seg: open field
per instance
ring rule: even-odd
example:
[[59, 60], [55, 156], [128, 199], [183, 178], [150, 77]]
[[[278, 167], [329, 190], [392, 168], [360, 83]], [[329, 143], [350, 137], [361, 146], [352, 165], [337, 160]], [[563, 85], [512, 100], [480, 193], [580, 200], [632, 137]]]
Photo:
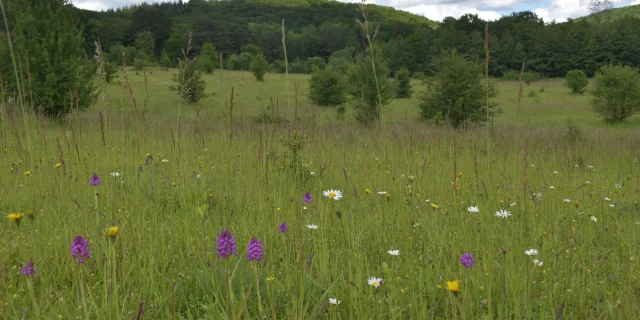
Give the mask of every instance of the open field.
[[[217, 73], [204, 77], [215, 95], [201, 101], [198, 108], [178, 103], [176, 91], [169, 91], [171, 72], [156, 70], [148, 74], [148, 103], [143, 117], [145, 87], [143, 75], [130, 74], [137, 110], [129, 103], [127, 91], [114, 83], [91, 110], [70, 115], [65, 123], [54, 123], [35, 116], [20, 117], [3, 111], [0, 159], [0, 204], [7, 213], [26, 213], [19, 223], [3, 218], [0, 240], [0, 319], [135, 319], [144, 308], [144, 319], [564, 319], [637, 319], [640, 315], [640, 281], [637, 277], [640, 257], [640, 152], [639, 117], [634, 115], [624, 127], [608, 127], [591, 113], [586, 96], [571, 96], [558, 79], [527, 85], [518, 116], [516, 83], [500, 83], [500, 109], [492, 131], [482, 127], [456, 131], [446, 127], [431, 127], [417, 120], [416, 98], [392, 101], [384, 110], [384, 126], [369, 128], [356, 125], [349, 109], [343, 121], [336, 120], [335, 110], [310, 107], [305, 98], [307, 76], [290, 75], [288, 99], [284, 75], [267, 74], [265, 83], [256, 83], [250, 74], [224, 72], [222, 87]], [[217, 239], [222, 230], [230, 230], [237, 243], [237, 254], [224, 259], [217, 255]], [[91, 257], [79, 265], [70, 254], [70, 243], [78, 234], [87, 238]], [[273, 103], [285, 122], [256, 124], [252, 119]], [[264, 248], [264, 262], [247, 261], [247, 246], [251, 238], [259, 238]], [[568, 136], [565, 123], [571, 116], [582, 133]], [[326, 189], [342, 190], [343, 198], [336, 201], [322, 195]], [[21, 269], [31, 260], [39, 273], [31, 276], [21, 275]], [[466, 268], [459, 260], [465, 252], [475, 256], [473, 268]], [[295, 98], [294, 81], [300, 81], [297, 121], [293, 121]], [[117, 237], [105, 237], [105, 229], [118, 225]], [[367, 284], [371, 276], [384, 279], [378, 287]], [[99, 186], [89, 185], [94, 172], [102, 179]], [[500, 209], [511, 213], [506, 219], [495, 216]], [[234, 90], [232, 116], [229, 111], [231, 86]], [[454, 280], [459, 280], [459, 290], [448, 291]], [[306, 191], [313, 197], [311, 203], [302, 203]], [[289, 224], [287, 232], [278, 232], [282, 222]], [[524, 254], [529, 248], [538, 250], [534, 257]], [[530, 90], [537, 91], [537, 98], [527, 97]], [[400, 250], [396, 257], [387, 250]], [[335, 297], [341, 304], [328, 303]]]
[[[286, 76], [278, 74], [267, 74], [264, 82], [257, 82], [250, 72], [245, 73], [224, 70], [223, 75], [223, 82], [221, 86], [219, 71], [202, 77], [208, 83], [207, 94], [215, 94], [202, 100], [199, 105], [201, 112], [227, 118], [232, 86], [234, 90], [234, 115], [248, 121], [262, 111], [278, 102], [279, 112], [283, 117], [293, 118], [295, 94], [294, 82], [299, 82], [299, 107], [300, 115], [313, 118], [317, 124], [336, 123], [336, 112], [330, 108], [312, 108], [306, 98], [309, 75], [289, 75], [289, 98], [291, 109], [286, 112], [287, 98]], [[519, 119], [521, 125], [530, 128], [551, 127], [555, 128], [564, 127], [568, 118], [573, 119], [579, 126], [587, 128], [610, 127], [595, 115], [589, 105], [589, 95], [571, 95], [569, 90], [564, 86], [564, 79], [552, 79], [532, 83], [524, 86]], [[148, 107], [151, 113], [169, 115], [178, 112], [178, 101], [177, 92], [168, 90], [173, 84], [171, 80], [174, 71], [163, 71], [159, 69], [152, 69], [147, 75], [148, 97]], [[412, 80], [414, 93], [411, 99], [393, 99], [383, 110], [383, 121], [389, 123], [394, 122], [411, 123], [418, 122], [419, 115], [418, 102], [419, 95], [424, 89], [420, 81]], [[495, 117], [495, 123], [499, 126], [515, 126], [518, 121], [517, 106], [519, 83], [498, 81], [499, 94], [496, 99], [502, 112]], [[127, 91], [117, 84], [125, 82], [120, 75], [105, 92], [110, 101], [106, 109], [131, 109]], [[146, 96], [144, 76], [143, 72], [130, 71], [129, 75], [135, 98], [140, 109]], [[632, 116], [622, 127], [640, 127], [640, 116]], [[347, 108], [344, 123], [349, 124], [355, 123], [351, 108]], [[182, 112], [190, 112], [191, 107], [184, 106]], [[529, 97], [529, 91], [535, 91], [536, 97]], [[544, 92], [539, 91], [544, 87]]]

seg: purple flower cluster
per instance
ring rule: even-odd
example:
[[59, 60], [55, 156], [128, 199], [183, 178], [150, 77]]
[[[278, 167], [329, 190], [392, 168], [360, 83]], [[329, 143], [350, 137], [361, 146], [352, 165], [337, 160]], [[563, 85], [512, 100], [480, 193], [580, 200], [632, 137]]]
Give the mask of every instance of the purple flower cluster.
[[473, 268], [474, 262], [474, 258], [472, 254], [466, 253], [462, 255], [460, 259], [460, 263], [464, 265], [465, 267], [469, 269]]
[[90, 185], [95, 187], [100, 186], [101, 182], [101, 181], [97, 174], [95, 173], [93, 173], [93, 174], [90, 181]]
[[38, 272], [34, 267], [34, 263], [32, 262], [30, 262], [24, 266], [21, 271], [22, 275], [28, 276], [32, 276]]
[[224, 230], [219, 236], [217, 242], [217, 255], [223, 259], [227, 258], [231, 255], [237, 255], [236, 248], [236, 243], [234, 238], [232, 234], [228, 230]]
[[74, 259], [77, 259], [78, 264], [84, 264], [86, 258], [91, 258], [91, 254], [89, 251], [88, 243], [86, 239], [81, 236], [76, 236], [71, 244], [71, 254]]
[[312, 198], [311, 194], [308, 192], [307, 191], [303, 197], [303, 203], [307, 204], [312, 202], [313, 199]]
[[285, 223], [287, 222], [282, 222], [284, 223], [281, 223], [278, 229], [278, 231], [283, 233], [288, 231], [289, 228], [287, 224]]
[[259, 261], [263, 262], [264, 260], [263, 256], [264, 254], [263, 248], [261, 242], [256, 238], [252, 238], [254, 239], [251, 239], [248, 246], [247, 259], [249, 261]]

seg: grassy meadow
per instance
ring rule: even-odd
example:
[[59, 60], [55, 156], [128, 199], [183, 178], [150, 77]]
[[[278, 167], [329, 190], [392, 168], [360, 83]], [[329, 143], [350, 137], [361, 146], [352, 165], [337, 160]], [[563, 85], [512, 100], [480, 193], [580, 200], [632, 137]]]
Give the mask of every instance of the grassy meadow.
[[[6, 213], [25, 213], [17, 222], [3, 217], [0, 252], [0, 319], [638, 319], [640, 315], [639, 245], [640, 117], [634, 115], [624, 126], [607, 126], [592, 113], [586, 96], [571, 96], [561, 80], [545, 80], [525, 87], [518, 112], [518, 83], [500, 83], [499, 109], [492, 126], [458, 130], [419, 122], [417, 102], [421, 84], [415, 80], [413, 99], [394, 100], [383, 109], [383, 125], [367, 128], [356, 123], [349, 107], [343, 119], [337, 119], [335, 110], [310, 106], [306, 98], [308, 76], [267, 74], [264, 83], [256, 83], [251, 73], [225, 72], [205, 76], [211, 96], [194, 105], [184, 105], [170, 88], [172, 71], [151, 70], [129, 73], [135, 108], [121, 74], [88, 111], [70, 114], [64, 122], [53, 122], [34, 115], [20, 116], [2, 109], [2, 143], [0, 151], [0, 204]], [[217, 255], [218, 235], [228, 229], [235, 237], [237, 254], [224, 259]], [[80, 265], [70, 254], [70, 244], [77, 235], [87, 239], [91, 257]], [[252, 237], [262, 241], [265, 262], [247, 261], [247, 246]], [[474, 265], [467, 269], [459, 259], [466, 253], [474, 255]], [[343, 196], [339, 201], [322, 195], [328, 189], [340, 190]], [[23, 267], [33, 261], [37, 274], [22, 275]], [[104, 232], [118, 225], [117, 235], [108, 238]], [[94, 172], [101, 180], [99, 187], [90, 184]], [[567, 130], [567, 119], [573, 119], [577, 129]], [[382, 279], [376, 287], [367, 282], [373, 277]], [[302, 201], [306, 192], [312, 196], [310, 204]], [[283, 222], [289, 226], [285, 233], [278, 229]], [[506, 210], [510, 215], [502, 218], [495, 215]], [[259, 118], [281, 121], [255, 121]]]

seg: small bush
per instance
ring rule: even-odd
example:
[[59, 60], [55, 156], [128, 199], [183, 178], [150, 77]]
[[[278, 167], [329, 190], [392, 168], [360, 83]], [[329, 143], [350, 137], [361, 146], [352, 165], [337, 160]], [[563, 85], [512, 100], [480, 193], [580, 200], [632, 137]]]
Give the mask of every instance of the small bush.
[[637, 69], [618, 65], [610, 65], [601, 68], [595, 78], [595, 87], [591, 101], [591, 104], [597, 114], [609, 122], [616, 123], [621, 123], [627, 118], [640, 111], [640, 76]]
[[528, 85], [534, 82], [536, 82], [542, 80], [542, 76], [538, 73], [534, 71], [528, 71], [524, 73], [523, 77], [524, 82]]
[[458, 127], [466, 121], [477, 122], [486, 120], [488, 108], [492, 109], [497, 105], [493, 100], [487, 101], [487, 94], [490, 99], [496, 97], [498, 91], [494, 83], [489, 83], [489, 93], [483, 81], [483, 64], [476, 59], [470, 59], [454, 51], [443, 53], [432, 62], [436, 72], [434, 77], [427, 82], [427, 90], [421, 95], [419, 107], [423, 118], [438, 121], [444, 120], [454, 127]]
[[534, 90], [530, 90], [528, 94], [528, 97], [533, 98], [537, 97], [537, 92]]
[[314, 104], [321, 106], [336, 106], [345, 102], [345, 88], [344, 83], [340, 75], [331, 68], [324, 69], [326, 70], [317, 69], [313, 74], [309, 82], [309, 97]]
[[252, 73], [255, 77], [257, 81], [264, 81], [264, 75], [267, 71], [269, 67], [269, 65], [264, 56], [262, 53], [260, 53], [254, 57], [250, 64], [250, 69]]
[[565, 86], [571, 90], [573, 94], [583, 94], [586, 90], [588, 83], [588, 79], [585, 73], [581, 70], [572, 70], [567, 73], [566, 78]]
[[189, 60], [185, 61], [181, 61], [178, 73], [174, 75], [173, 80], [176, 84], [179, 96], [185, 101], [193, 103], [198, 101], [206, 96], [205, 92], [206, 84], [201, 78], [200, 64], [193, 60]]
[[397, 84], [396, 98], [408, 98], [411, 96], [412, 92], [410, 81], [411, 80], [409, 72], [406, 68], [400, 68], [396, 73], [396, 86]]
[[508, 70], [503, 73], [502, 80], [505, 81], [519, 81], [520, 77], [520, 72], [518, 72], [514, 70]]

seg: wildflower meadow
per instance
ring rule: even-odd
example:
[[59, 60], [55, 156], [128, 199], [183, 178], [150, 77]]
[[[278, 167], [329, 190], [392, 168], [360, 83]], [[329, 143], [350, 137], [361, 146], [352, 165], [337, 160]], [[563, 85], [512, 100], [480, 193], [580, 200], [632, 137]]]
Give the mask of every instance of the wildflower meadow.
[[11, 120], [11, 114], [3, 113], [0, 175], [3, 185], [0, 202], [6, 214], [1, 232], [0, 317], [7, 319], [25, 318], [58, 319], [371, 319], [498, 318], [573, 319], [606, 318], [633, 319], [638, 317], [638, 236], [640, 232], [638, 138], [634, 129], [597, 128], [585, 130], [579, 144], [566, 142], [562, 128], [518, 129], [511, 125], [463, 130], [390, 124], [372, 128], [342, 124], [258, 125], [236, 119], [231, 126], [213, 115], [173, 118], [133, 111], [76, 113], [62, 125], [31, 116]]

